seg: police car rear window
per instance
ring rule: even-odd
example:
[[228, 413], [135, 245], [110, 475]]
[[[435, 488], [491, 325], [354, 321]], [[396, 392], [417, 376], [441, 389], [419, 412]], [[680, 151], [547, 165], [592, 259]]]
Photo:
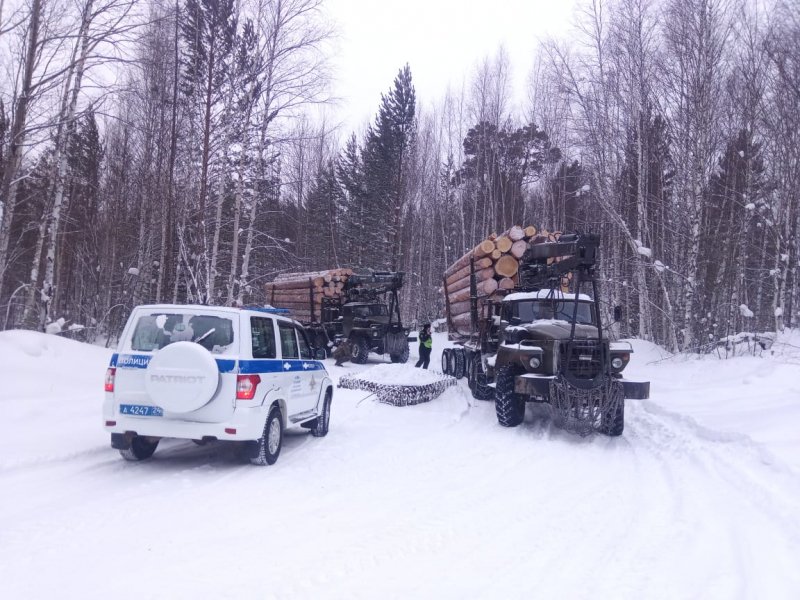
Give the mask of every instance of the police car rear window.
[[232, 319], [213, 315], [206, 315], [171, 313], [155, 313], [139, 317], [134, 330], [131, 342], [131, 350], [136, 351], [155, 351], [177, 341], [188, 341], [198, 343], [214, 354], [224, 354], [234, 342], [234, 329]]

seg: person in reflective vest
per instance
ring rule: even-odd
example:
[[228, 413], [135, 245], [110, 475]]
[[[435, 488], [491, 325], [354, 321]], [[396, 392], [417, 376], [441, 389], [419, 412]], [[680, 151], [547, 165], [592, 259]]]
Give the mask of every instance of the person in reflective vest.
[[424, 324], [419, 335], [419, 359], [415, 366], [425, 368], [423, 369], [428, 369], [432, 347], [432, 339], [430, 329], [430, 324]]

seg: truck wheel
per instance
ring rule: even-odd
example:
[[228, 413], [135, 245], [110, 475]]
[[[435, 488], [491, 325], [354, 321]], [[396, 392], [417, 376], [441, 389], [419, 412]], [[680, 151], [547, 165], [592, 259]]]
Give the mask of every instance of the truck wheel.
[[134, 436], [128, 448], [124, 449], [120, 449], [120, 454], [125, 460], [132, 461], [140, 461], [150, 458], [154, 453], [158, 445], [159, 440], [152, 442], [141, 436]]
[[322, 437], [326, 436], [329, 430], [330, 416], [332, 397], [332, 391], [329, 389], [326, 393], [323, 403], [322, 413], [317, 417], [315, 425], [311, 430], [312, 437]]
[[275, 405], [270, 409], [261, 438], [257, 442], [257, 455], [249, 459], [252, 464], [261, 466], [274, 464], [278, 459], [282, 445], [283, 426], [279, 407]]
[[495, 403], [496, 413], [499, 424], [505, 427], [515, 427], [522, 423], [524, 419], [525, 407], [525, 401], [524, 397], [514, 392], [514, 388], [515, 378], [518, 372], [515, 368], [505, 366], [498, 369], [497, 373], [495, 391]]
[[620, 436], [623, 432], [624, 428], [624, 398], [622, 398], [614, 411], [605, 415], [601, 424], [601, 432], [612, 437]]
[[369, 353], [369, 346], [366, 340], [362, 336], [351, 340], [350, 339], [352, 348], [351, 355], [351, 362], [358, 364], [365, 364]]
[[457, 379], [461, 379], [465, 374], [465, 354], [463, 349], [455, 349], [451, 355], [453, 376]]
[[451, 353], [451, 349], [447, 348], [443, 350], [441, 359], [442, 373], [446, 375], [450, 375]]
[[407, 344], [402, 351], [398, 354], [391, 354], [390, 356], [392, 363], [399, 363], [403, 364], [407, 362], [409, 357], [409, 348]]
[[483, 370], [480, 355], [476, 354], [470, 362], [470, 371], [472, 379], [470, 387], [473, 397], [478, 400], [492, 400], [494, 396], [494, 389], [486, 384], [486, 376]]

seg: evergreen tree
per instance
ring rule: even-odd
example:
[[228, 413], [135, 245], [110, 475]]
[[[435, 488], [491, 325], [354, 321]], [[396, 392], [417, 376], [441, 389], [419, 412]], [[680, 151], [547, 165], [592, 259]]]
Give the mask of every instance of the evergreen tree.
[[381, 104], [375, 123], [368, 131], [362, 156], [365, 175], [365, 192], [368, 209], [365, 225], [366, 237], [364, 244], [369, 246], [370, 266], [397, 269], [403, 258], [402, 231], [404, 212], [407, 206], [407, 179], [411, 170], [410, 154], [413, 149], [416, 137], [416, 99], [409, 66], [405, 65], [398, 74], [390, 91], [382, 97]]
[[545, 165], [557, 162], [561, 156], [560, 150], [552, 146], [546, 133], [540, 130], [532, 123], [516, 129], [508, 127], [500, 128], [484, 120], [468, 131], [463, 143], [466, 157], [459, 173], [460, 181], [475, 183], [476, 203], [476, 214], [489, 216], [483, 230], [492, 229], [499, 231], [522, 221], [524, 213], [524, 190], [526, 184], [539, 179]]
[[360, 149], [354, 133], [348, 140], [337, 162], [336, 170], [343, 196], [341, 220], [342, 258], [345, 264], [362, 267], [366, 252], [364, 246], [364, 226], [367, 210], [367, 200], [364, 167]]
[[321, 270], [340, 266], [339, 249], [340, 229], [339, 227], [343, 197], [339, 183], [336, 178], [336, 170], [334, 162], [330, 160], [319, 171], [306, 200], [307, 225], [310, 235], [309, 240], [304, 249], [308, 260], [308, 265], [311, 270]]

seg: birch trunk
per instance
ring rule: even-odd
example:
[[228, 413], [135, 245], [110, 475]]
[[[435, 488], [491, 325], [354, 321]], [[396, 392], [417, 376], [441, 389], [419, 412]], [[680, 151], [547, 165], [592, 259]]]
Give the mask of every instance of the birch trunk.
[[37, 60], [37, 52], [42, 5], [42, 0], [33, 0], [31, 7], [30, 28], [28, 34], [28, 44], [21, 87], [9, 136], [9, 153], [0, 184], [0, 285], [2, 285], [7, 266], [10, 231], [16, 204], [16, 197], [18, 186], [16, 179], [21, 163], [25, 143], [28, 107], [32, 90], [32, 79]]

